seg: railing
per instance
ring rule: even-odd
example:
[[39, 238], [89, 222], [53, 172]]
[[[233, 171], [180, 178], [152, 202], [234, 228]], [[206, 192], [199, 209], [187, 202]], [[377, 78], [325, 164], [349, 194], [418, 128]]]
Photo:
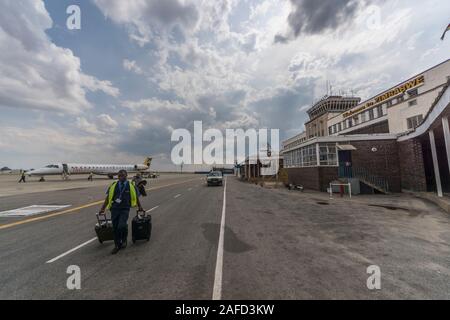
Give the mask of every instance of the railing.
[[364, 168], [356, 167], [339, 167], [339, 178], [356, 178], [380, 191], [387, 193], [389, 192], [389, 184], [387, 180], [383, 177], [377, 176], [372, 174]]

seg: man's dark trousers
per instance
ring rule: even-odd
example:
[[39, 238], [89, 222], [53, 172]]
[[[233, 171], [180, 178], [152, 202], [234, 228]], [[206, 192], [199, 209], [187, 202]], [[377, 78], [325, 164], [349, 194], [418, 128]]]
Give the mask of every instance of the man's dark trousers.
[[130, 208], [111, 208], [111, 217], [113, 226], [114, 234], [114, 240], [116, 248], [121, 248], [124, 243], [126, 242], [128, 234], [128, 220], [129, 216]]

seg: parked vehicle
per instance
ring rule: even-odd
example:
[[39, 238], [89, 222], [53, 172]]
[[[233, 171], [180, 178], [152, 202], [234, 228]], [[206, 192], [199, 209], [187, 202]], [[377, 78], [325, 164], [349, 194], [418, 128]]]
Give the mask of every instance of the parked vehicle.
[[208, 186], [216, 185], [221, 186], [223, 185], [223, 176], [221, 171], [211, 171], [207, 176], [206, 181]]

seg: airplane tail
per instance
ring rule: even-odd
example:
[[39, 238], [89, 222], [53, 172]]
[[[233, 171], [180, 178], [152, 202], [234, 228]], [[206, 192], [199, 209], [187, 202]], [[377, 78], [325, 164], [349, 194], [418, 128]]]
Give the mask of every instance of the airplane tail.
[[149, 169], [152, 161], [152, 157], [147, 157], [144, 161], [144, 165], [148, 167]]

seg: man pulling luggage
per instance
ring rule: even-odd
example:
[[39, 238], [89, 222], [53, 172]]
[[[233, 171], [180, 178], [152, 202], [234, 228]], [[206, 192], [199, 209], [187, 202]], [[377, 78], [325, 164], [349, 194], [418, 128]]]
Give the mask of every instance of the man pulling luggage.
[[139, 211], [144, 211], [140, 203], [137, 190], [135, 186], [127, 180], [127, 173], [124, 169], [118, 172], [118, 181], [114, 182], [108, 189], [106, 198], [99, 212], [103, 214], [106, 209], [110, 209], [114, 233], [114, 237], [115, 247], [111, 253], [115, 254], [120, 250], [126, 248], [127, 244], [128, 230], [128, 221], [130, 209], [133, 207], [138, 207]]

